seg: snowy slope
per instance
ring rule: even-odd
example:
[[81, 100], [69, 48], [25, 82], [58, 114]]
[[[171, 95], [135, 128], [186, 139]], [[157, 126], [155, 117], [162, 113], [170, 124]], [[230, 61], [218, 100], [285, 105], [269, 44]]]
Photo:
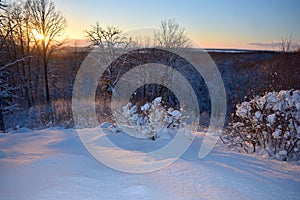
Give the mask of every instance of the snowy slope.
[[[157, 199], [297, 199], [300, 195], [300, 166], [296, 163], [285, 163], [258, 156], [240, 154], [223, 149], [222, 145], [218, 144], [208, 156], [201, 160], [197, 157], [203, 135], [199, 134], [187, 152], [177, 161], [171, 165], [159, 171], [145, 174], [132, 174], [124, 173], [108, 168], [93, 158], [85, 149], [74, 130], [68, 129], [54, 128], [36, 131], [23, 128], [17, 131], [0, 135], [0, 199], [81, 199]], [[159, 147], [164, 141], [143, 140], [140, 144], [123, 133], [109, 133], [113, 141], [119, 140], [122, 147], [140, 149], [143, 145], [147, 147], [152, 145]]]

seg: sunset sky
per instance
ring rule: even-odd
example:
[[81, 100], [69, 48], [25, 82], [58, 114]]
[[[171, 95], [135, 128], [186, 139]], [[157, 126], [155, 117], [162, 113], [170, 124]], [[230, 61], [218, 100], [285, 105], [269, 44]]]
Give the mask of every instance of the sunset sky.
[[163, 19], [175, 19], [181, 26], [185, 27], [190, 37], [202, 46], [206, 48], [232, 48], [255, 49], [274, 49], [274, 44], [283, 38], [287, 38], [292, 34], [294, 43], [300, 44], [300, 27], [299, 23], [300, 15], [300, 0], [185, 0], [91, 0], [53, 0], [57, 8], [63, 12], [68, 22], [68, 27], [65, 34], [70, 38], [77, 39], [84, 38], [85, 35], [84, 30], [88, 29], [97, 21], [104, 26], [109, 25], [116, 25], [124, 31], [153, 27], [158, 27]]

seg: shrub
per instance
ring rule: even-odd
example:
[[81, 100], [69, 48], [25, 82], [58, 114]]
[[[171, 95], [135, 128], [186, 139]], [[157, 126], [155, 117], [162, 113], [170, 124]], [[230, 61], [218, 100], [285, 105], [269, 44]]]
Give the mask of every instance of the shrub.
[[290, 91], [270, 92], [263, 96], [257, 96], [248, 102], [244, 102], [236, 106], [236, 111], [232, 116], [232, 121], [225, 130], [221, 136], [222, 141], [231, 147], [248, 153], [253, 152], [259, 152], [261, 153], [266, 152], [271, 157], [281, 160], [299, 160], [300, 156], [300, 90], [288, 90]]
[[181, 112], [172, 108], [167, 109], [163, 106], [161, 104], [162, 97], [156, 97], [152, 102], [148, 102], [141, 106], [130, 103], [123, 107], [122, 113], [118, 113], [118, 122], [122, 127], [122, 129], [127, 128], [130, 132], [135, 134], [136, 137], [147, 137], [152, 139], [156, 139], [160, 135], [162, 127], [173, 128], [179, 128], [181, 121]]

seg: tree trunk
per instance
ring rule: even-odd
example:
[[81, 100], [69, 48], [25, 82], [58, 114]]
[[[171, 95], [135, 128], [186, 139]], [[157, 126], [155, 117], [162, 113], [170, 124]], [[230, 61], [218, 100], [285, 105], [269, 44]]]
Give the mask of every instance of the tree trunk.
[[5, 131], [5, 126], [3, 116], [3, 112], [1, 108], [0, 111], [0, 132], [5, 132], [6, 130]]
[[3, 111], [2, 106], [2, 99], [0, 99], [0, 132], [5, 132], [6, 131], [4, 121]]
[[45, 83], [46, 97], [46, 102], [49, 106], [50, 100], [49, 88], [48, 77], [48, 72], [47, 74], [48, 69], [47, 62], [44, 61], [44, 73]]
[[48, 78], [48, 69], [47, 54], [46, 45], [44, 39], [43, 42], [43, 58], [44, 74], [45, 84], [46, 98], [46, 102], [48, 106], [50, 103], [49, 85]]

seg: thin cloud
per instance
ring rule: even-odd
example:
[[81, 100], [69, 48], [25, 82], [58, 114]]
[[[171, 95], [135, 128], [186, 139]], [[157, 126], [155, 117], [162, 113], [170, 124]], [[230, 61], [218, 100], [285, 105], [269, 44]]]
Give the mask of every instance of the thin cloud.
[[269, 49], [276, 49], [280, 47], [281, 43], [281, 41], [270, 41], [266, 42], [251, 42], [247, 44], [250, 45], [254, 46], [261, 47]]
[[[269, 41], [267, 42], [249, 42], [248, 45], [254, 46], [266, 49], [278, 50], [282, 47], [281, 46], [282, 41]], [[291, 47], [292, 51], [293, 49], [295, 50], [300, 47], [300, 43], [298, 42], [292, 42]]]

